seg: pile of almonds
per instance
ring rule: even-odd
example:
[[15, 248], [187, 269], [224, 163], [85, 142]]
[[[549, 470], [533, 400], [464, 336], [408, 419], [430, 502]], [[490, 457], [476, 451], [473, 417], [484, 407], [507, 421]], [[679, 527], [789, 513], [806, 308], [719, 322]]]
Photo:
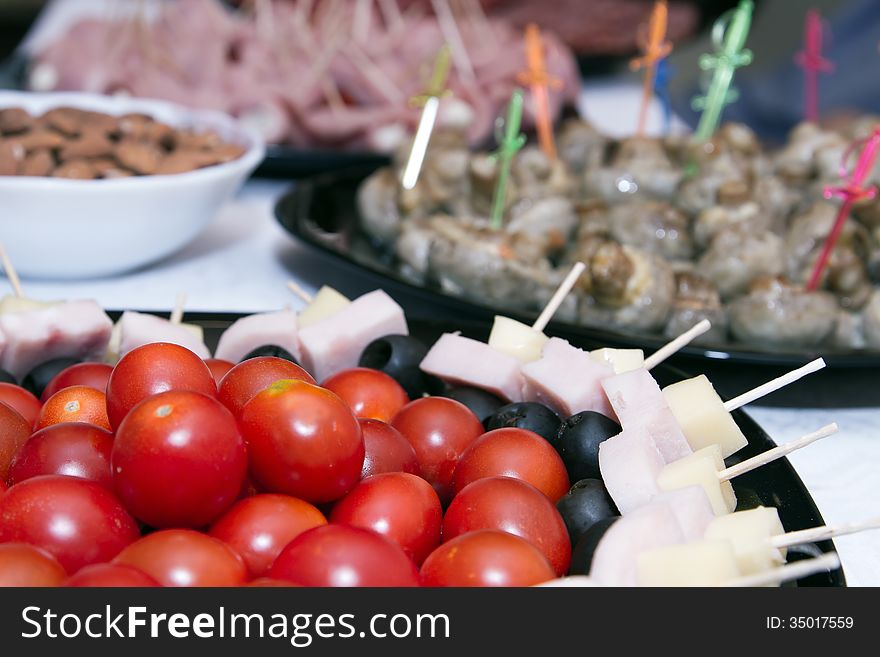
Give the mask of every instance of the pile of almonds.
[[143, 114], [129, 114], [118, 116], [68, 107], [55, 108], [39, 116], [33, 116], [23, 108], [0, 108], [0, 175], [43, 176], [76, 179], [105, 179], [148, 175], [181, 173], [233, 160], [241, 156], [245, 149], [239, 145], [224, 142], [215, 132], [199, 132], [177, 129]]

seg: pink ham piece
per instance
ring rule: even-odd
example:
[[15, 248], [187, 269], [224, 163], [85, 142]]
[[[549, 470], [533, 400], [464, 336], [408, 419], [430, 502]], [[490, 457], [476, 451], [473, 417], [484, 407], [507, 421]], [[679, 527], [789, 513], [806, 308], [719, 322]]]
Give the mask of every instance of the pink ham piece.
[[524, 400], [539, 402], [548, 406], [564, 417], [570, 416], [583, 411], [595, 411], [612, 418], [615, 414], [601, 385], [601, 380], [614, 375], [612, 366], [596, 361], [586, 352], [571, 345], [563, 339], [551, 338], [544, 346], [539, 360], [525, 364], [522, 368]]
[[593, 555], [589, 575], [601, 585], [608, 586], [638, 586], [637, 558], [640, 553], [649, 550], [685, 542], [685, 538], [673, 512], [668, 504], [658, 504], [641, 508], [620, 518], [611, 525], [600, 540]]
[[118, 324], [120, 338], [118, 354], [120, 358], [132, 350], [148, 343], [164, 342], [176, 344], [185, 347], [203, 359], [212, 357], [210, 351], [204, 343], [191, 331], [184, 326], [173, 323], [166, 319], [154, 315], [130, 311], [125, 311], [120, 318]]
[[496, 350], [485, 343], [462, 336], [457, 333], [446, 333], [431, 348], [420, 364], [422, 370], [455, 385], [468, 385], [483, 389], [512, 402], [522, 401], [522, 376], [520, 370], [521, 362], [514, 357]]
[[299, 335], [302, 364], [319, 382], [340, 371], [357, 366], [361, 354], [368, 344], [378, 338], [389, 334], [408, 335], [408, 329], [402, 308], [382, 290], [377, 290], [361, 296], [347, 306], [325, 319], [300, 330]]
[[264, 345], [277, 345], [291, 353], [297, 360], [301, 359], [297, 331], [297, 314], [293, 311], [274, 312], [250, 315], [239, 319], [222, 333], [214, 357], [236, 363], [253, 350]]
[[623, 429], [645, 430], [654, 441], [666, 464], [693, 453], [690, 446], [666, 401], [658, 384], [646, 369], [640, 368], [609, 377], [602, 381], [602, 386]]
[[704, 488], [700, 486], [689, 486], [683, 488], [661, 493], [650, 502], [648, 506], [659, 504], [667, 505], [673, 513], [683, 533], [685, 542], [689, 542], [703, 540], [708, 525], [716, 517]]
[[598, 458], [601, 475], [609, 494], [620, 512], [626, 514], [647, 503], [662, 492], [657, 483], [657, 478], [665, 463], [653, 440], [644, 430], [625, 429], [619, 434], [600, 443]]
[[0, 333], [5, 337], [6, 345], [0, 357], [0, 367], [19, 379], [23, 378], [34, 366], [55, 358], [68, 357], [86, 360], [101, 360], [107, 348], [113, 325], [111, 320], [100, 306], [94, 300], [74, 300], [31, 311], [0, 314]]

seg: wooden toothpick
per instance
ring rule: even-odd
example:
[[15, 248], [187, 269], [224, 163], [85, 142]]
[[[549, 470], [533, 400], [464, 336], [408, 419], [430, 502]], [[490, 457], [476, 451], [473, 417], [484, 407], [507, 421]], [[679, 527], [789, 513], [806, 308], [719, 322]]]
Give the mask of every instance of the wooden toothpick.
[[304, 290], [299, 284], [292, 280], [288, 280], [287, 285], [288, 289], [307, 304], [311, 303], [313, 300], [313, 296]]
[[173, 324], [181, 324], [184, 314], [184, 310], [187, 298], [186, 292], [181, 292], [177, 295], [174, 307], [170, 314], [169, 321]]
[[697, 337], [705, 333], [711, 328], [711, 323], [707, 318], [703, 320], [662, 347], [645, 359], [644, 364], [645, 369], [650, 370], [658, 365], [673, 355]]
[[742, 394], [735, 398], [724, 403], [725, 409], [730, 412], [748, 404], [756, 400], [780, 389], [792, 383], [809, 374], [817, 371], [825, 367], [825, 362], [822, 358], [818, 358], [801, 367]]
[[836, 433], [840, 427], [835, 423], [831, 423], [801, 438], [773, 448], [733, 466], [724, 469], [718, 472], [719, 481], [727, 481], [783, 457], [812, 443]]
[[13, 289], [14, 295], [19, 298], [24, 297], [19, 277], [2, 243], [0, 243], [0, 260], [7, 277]]
[[567, 296], [587, 266], [582, 262], [577, 262], [563, 281], [532, 326], [535, 331], [542, 332]]

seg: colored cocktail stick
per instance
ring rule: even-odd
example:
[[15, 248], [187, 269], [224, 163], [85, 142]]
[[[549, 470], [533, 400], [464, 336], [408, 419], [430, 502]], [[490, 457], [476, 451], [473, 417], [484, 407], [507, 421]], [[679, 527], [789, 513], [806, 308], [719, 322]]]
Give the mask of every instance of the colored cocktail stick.
[[668, 9], [666, 0], [657, 0], [652, 11], [646, 31], [639, 38], [642, 56], [634, 59], [630, 63], [630, 69], [634, 71], [644, 69], [643, 94], [636, 131], [636, 136], [644, 136], [648, 110], [654, 94], [658, 63], [669, 55], [672, 49], [671, 43], [665, 40], [667, 31]]

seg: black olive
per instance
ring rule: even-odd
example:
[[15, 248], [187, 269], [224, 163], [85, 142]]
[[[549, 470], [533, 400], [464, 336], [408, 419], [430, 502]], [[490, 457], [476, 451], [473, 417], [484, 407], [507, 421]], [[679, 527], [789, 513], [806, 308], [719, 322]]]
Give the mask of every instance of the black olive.
[[17, 381], [13, 375], [6, 370], [0, 369], [0, 382], [7, 383], [16, 384], [17, 386]]
[[487, 391], [481, 389], [468, 386], [460, 386], [451, 389], [443, 395], [460, 402], [469, 408], [480, 420], [485, 426], [487, 422], [499, 408], [503, 406], [505, 401]]
[[559, 499], [557, 503], [557, 508], [568, 530], [572, 545], [576, 545], [581, 536], [594, 524], [599, 521], [619, 514], [602, 481], [595, 479], [582, 479], [574, 484], [566, 495]]
[[555, 444], [561, 427], [562, 421], [558, 414], [549, 408], [537, 402], [519, 402], [506, 405], [501, 408], [487, 421], [486, 426], [488, 430], [509, 427], [514, 427], [529, 430], [540, 435], [552, 444]]
[[419, 367], [428, 350], [424, 343], [414, 337], [405, 335], [387, 335], [370, 342], [362, 353], [359, 360], [359, 366], [380, 370], [394, 378], [404, 389], [411, 399], [417, 399], [426, 394], [431, 395], [443, 394], [447, 386], [437, 378], [423, 372]]
[[26, 375], [22, 381], [22, 386], [39, 398], [42, 394], [45, 388], [54, 377], [62, 371], [73, 365], [81, 362], [80, 360], [72, 358], [63, 357], [47, 361], [36, 366]]
[[598, 458], [599, 445], [605, 440], [620, 433], [622, 427], [608, 417], [593, 411], [583, 411], [568, 418], [562, 423], [557, 439], [553, 441], [566, 467], [571, 481], [590, 478], [601, 479]]
[[300, 364], [295, 357], [287, 350], [277, 345], [273, 345], [269, 344], [260, 346], [247, 353], [241, 360], [242, 362], [251, 358], [264, 357], [275, 357], [290, 361], [298, 365]]
[[574, 575], [589, 575], [594, 553], [600, 541], [606, 532], [621, 516], [614, 516], [597, 521], [581, 536], [573, 550], [569, 574]]

